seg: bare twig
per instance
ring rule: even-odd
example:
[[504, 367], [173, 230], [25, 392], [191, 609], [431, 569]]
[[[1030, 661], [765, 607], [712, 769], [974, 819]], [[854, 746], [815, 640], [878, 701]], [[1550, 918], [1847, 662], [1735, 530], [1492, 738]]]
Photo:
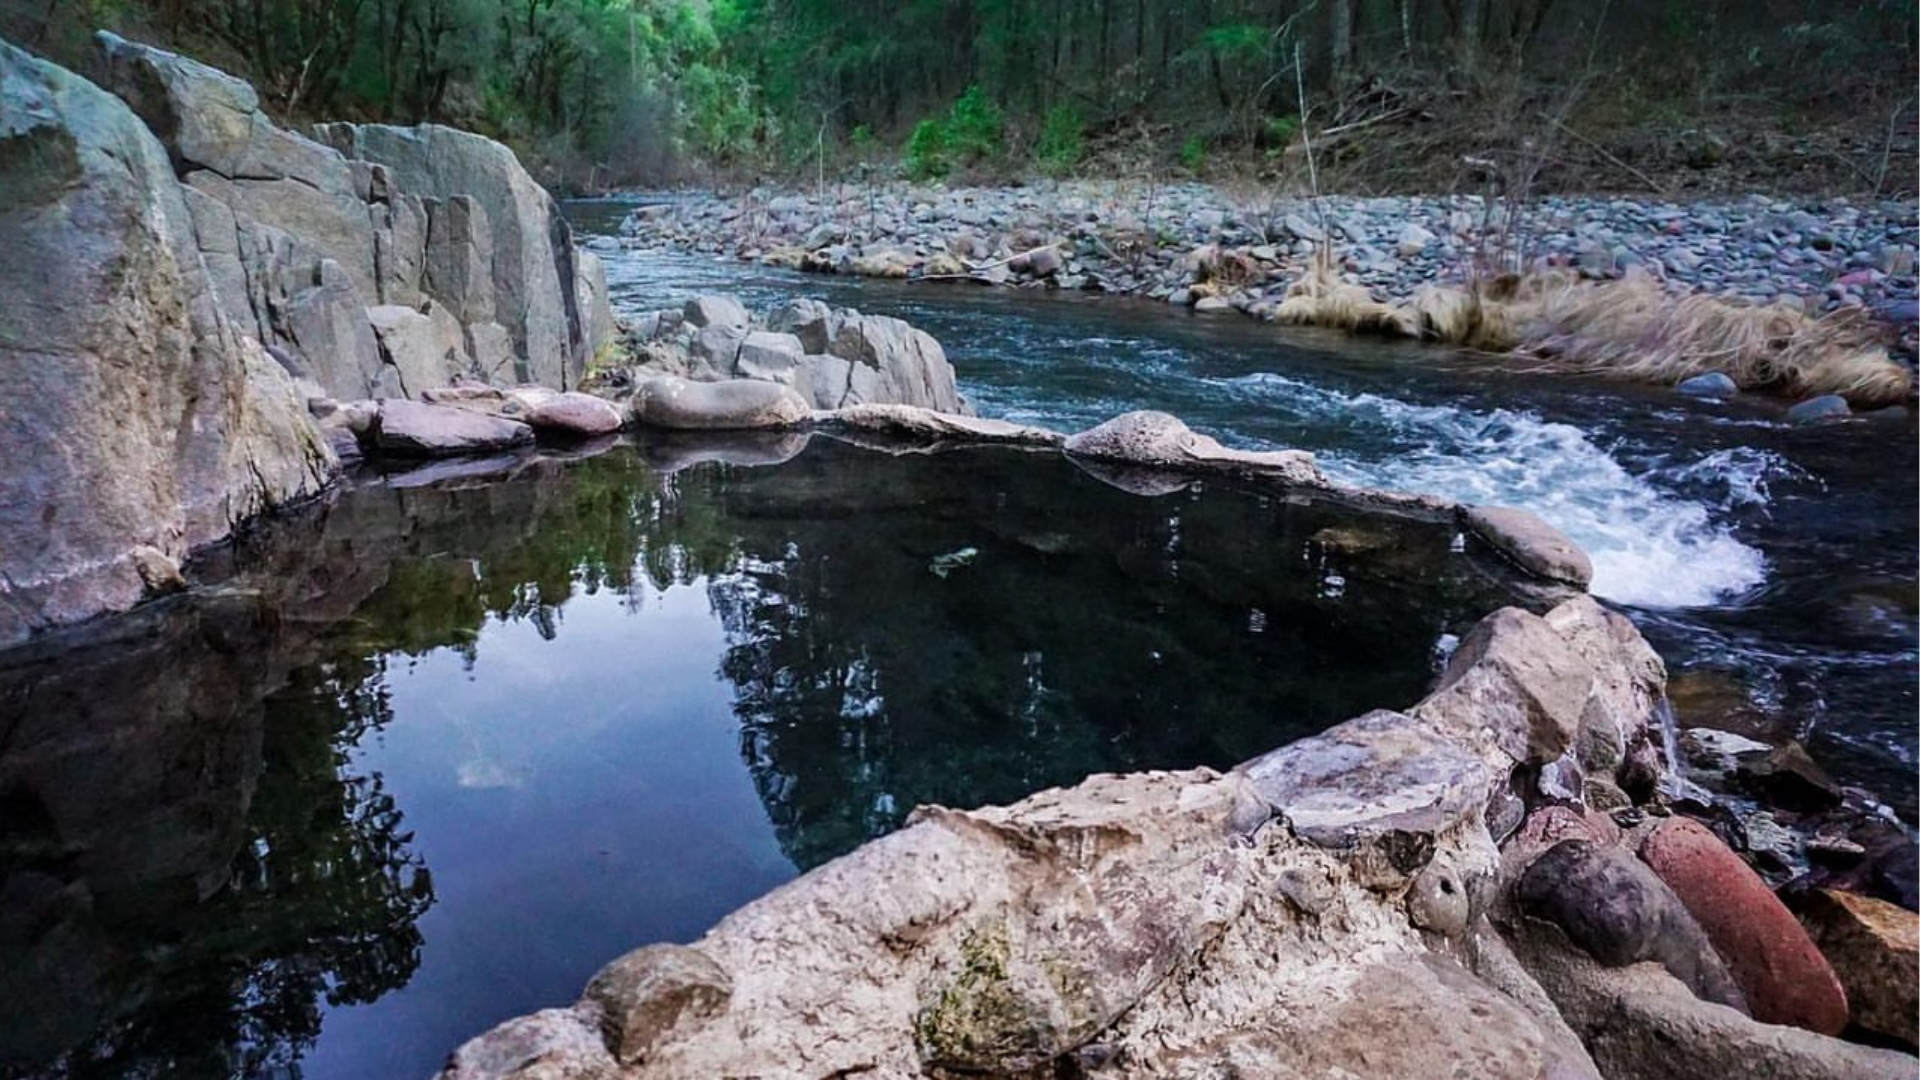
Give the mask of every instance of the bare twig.
[[1594, 151], [1607, 161], [1638, 179], [1651, 190], [1663, 196], [1669, 194], [1666, 187], [1641, 170], [1622, 160], [1591, 139], [1581, 134], [1566, 124], [1561, 118], [1541, 112], [1541, 116], [1563, 132]]

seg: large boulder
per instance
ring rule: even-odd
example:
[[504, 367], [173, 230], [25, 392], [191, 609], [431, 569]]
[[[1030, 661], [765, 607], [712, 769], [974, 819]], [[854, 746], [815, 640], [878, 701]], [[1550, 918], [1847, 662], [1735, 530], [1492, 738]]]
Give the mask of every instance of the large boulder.
[[814, 408], [833, 409], [873, 403], [910, 405], [954, 414], [970, 411], [958, 392], [954, 371], [938, 341], [896, 317], [863, 314], [855, 309], [831, 309], [818, 301], [802, 300], [787, 303], [771, 312], [766, 320], [769, 330], [797, 337], [804, 351], [803, 371]]
[[194, 233], [194, 223], [165, 148], [122, 101], [64, 70], [0, 42], [0, 259], [0, 443], [9, 465], [0, 475], [0, 645], [15, 642], [38, 630], [129, 606], [195, 547], [223, 538], [250, 516], [321, 490], [337, 463], [310, 420], [286, 373], [223, 313]]
[[1164, 412], [1144, 410], [1123, 414], [1067, 438], [1064, 445], [1069, 454], [1094, 460], [1154, 468], [1248, 472], [1302, 485], [1326, 486], [1327, 482], [1316, 466], [1312, 454], [1304, 451], [1245, 451], [1227, 448], [1210, 437], [1193, 431], [1180, 419]]
[[[449, 200], [468, 195], [485, 212], [491, 244], [492, 319], [507, 329], [519, 361], [518, 380], [569, 389], [576, 386], [597, 346], [590, 321], [580, 308], [575, 249], [571, 232], [552, 197], [532, 179], [509, 148], [483, 136], [433, 124], [414, 127], [337, 123], [317, 127], [319, 138], [350, 157], [383, 164], [398, 189], [429, 199]], [[454, 297], [442, 296], [459, 311], [463, 307]]]

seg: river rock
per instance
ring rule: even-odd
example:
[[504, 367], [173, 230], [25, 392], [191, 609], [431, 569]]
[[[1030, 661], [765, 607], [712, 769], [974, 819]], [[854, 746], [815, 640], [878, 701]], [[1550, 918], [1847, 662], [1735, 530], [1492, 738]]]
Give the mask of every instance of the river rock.
[[[739, 377], [761, 379], [791, 386], [803, 371], [806, 360], [804, 347], [798, 337], [792, 334], [763, 331], [748, 332], [741, 341], [733, 360], [733, 373]], [[812, 396], [803, 390], [803, 396]]]
[[9, 464], [0, 474], [0, 645], [18, 642], [33, 632], [131, 606], [147, 591], [135, 552], [145, 548], [177, 563], [254, 515], [321, 490], [338, 465], [286, 373], [218, 304], [186, 202], [165, 148], [124, 102], [65, 71], [0, 41], [0, 249], [0, 290], [6, 313], [0, 328], [0, 446]]
[[451, 405], [399, 400], [384, 401], [369, 431], [368, 442], [379, 451], [396, 455], [435, 456], [487, 453], [529, 444], [534, 440], [533, 430], [527, 424]]
[[1789, 742], [1761, 753], [1741, 754], [1734, 771], [1734, 778], [1740, 786], [1773, 806], [1801, 813], [1829, 810], [1841, 805], [1842, 797], [1837, 785], [1798, 742]]
[[970, 443], [981, 442], [1039, 446], [1056, 446], [1064, 442], [1064, 436], [1051, 430], [999, 420], [960, 415], [900, 404], [863, 404], [835, 410], [818, 418], [823, 422], [857, 430], [911, 438], [958, 439]]
[[576, 436], [602, 435], [618, 431], [623, 425], [622, 413], [613, 404], [592, 395], [574, 391], [550, 395], [526, 404], [520, 419], [538, 431], [547, 431]]
[[1496, 506], [1473, 506], [1464, 511], [1464, 522], [1474, 533], [1524, 568], [1547, 579], [1584, 589], [1591, 583], [1592, 563], [1582, 549], [1563, 533], [1529, 511], [1519, 508]]
[[1920, 1017], [1920, 915], [1879, 899], [1831, 889], [1812, 889], [1789, 893], [1789, 903], [1838, 976], [1845, 990], [1854, 1023], [1863, 1029], [1913, 1047], [1920, 1042], [1916, 1030]]
[[1799, 402], [1787, 410], [1786, 418], [1789, 422], [1801, 424], [1817, 423], [1843, 419], [1851, 415], [1851, 408], [1845, 397], [1838, 395], [1823, 395]]
[[1911, 1055], [1857, 1045], [1796, 1028], [1766, 1023], [1698, 997], [1668, 972], [1651, 963], [1609, 968], [1581, 952], [1560, 947], [1558, 931], [1521, 927], [1509, 939], [1526, 970], [1572, 1029], [1582, 1037], [1602, 1075], [1627, 1080], [1699, 1080], [1703, 1077], [1738, 1077], [1759, 1080], [1912, 1080], [1916, 1063]]
[[1574, 943], [1604, 965], [1616, 967], [1647, 960], [1659, 962], [1700, 998], [1745, 1010], [1744, 997], [1705, 934], [1680, 901], [1652, 871], [1628, 852], [1582, 838], [1558, 841], [1530, 864], [1515, 885], [1515, 899], [1522, 911], [1558, 925]]
[[643, 426], [689, 430], [724, 430], [778, 427], [799, 423], [811, 415], [808, 405], [792, 388], [759, 380], [735, 379], [713, 382], [694, 382], [671, 376], [662, 376], [647, 380], [636, 389], [631, 406], [634, 420]]
[[1731, 397], [1737, 393], [1738, 387], [1732, 378], [1721, 372], [1710, 372], [1683, 380], [1675, 386], [1676, 391], [1684, 395], [1703, 398], [1720, 399]]
[[1467, 734], [1484, 734], [1515, 762], [1541, 766], [1562, 756], [1575, 741], [1592, 689], [1592, 669], [1545, 619], [1515, 607], [1495, 612], [1477, 624], [1456, 649], [1433, 693], [1415, 708], [1424, 720], [1460, 729]]
[[1639, 854], [1680, 899], [1705, 932], [1739, 983], [1755, 1018], [1766, 1023], [1785, 1024], [1835, 1036], [1847, 1025], [1847, 999], [1835, 973], [1805, 932], [1762, 880], [1708, 829], [1689, 819], [1674, 816], [1654, 828], [1642, 843]]

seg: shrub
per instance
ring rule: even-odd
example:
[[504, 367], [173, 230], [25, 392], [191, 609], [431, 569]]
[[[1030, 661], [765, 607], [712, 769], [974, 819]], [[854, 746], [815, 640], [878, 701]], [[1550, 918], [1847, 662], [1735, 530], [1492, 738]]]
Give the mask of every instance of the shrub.
[[945, 176], [950, 168], [946, 127], [939, 119], [927, 118], [917, 124], [905, 149], [905, 166], [908, 176], [913, 180], [922, 181]]
[[966, 90], [951, 108], [946, 126], [947, 145], [953, 153], [966, 161], [989, 159], [1000, 155], [1004, 130], [1004, 118], [1001, 111], [976, 84]]
[[1179, 151], [1179, 160], [1182, 166], [1192, 172], [1198, 172], [1206, 165], [1207, 151], [1205, 140], [1200, 136], [1196, 135], [1188, 138], [1182, 145]]
[[1042, 131], [1035, 147], [1035, 157], [1041, 170], [1049, 175], [1064, 175], [1078, 165], [1083, 155], [1083, 122], [1077, 110], [1072, 105], [1060, 104], [1049, 109], [1044, 119]]

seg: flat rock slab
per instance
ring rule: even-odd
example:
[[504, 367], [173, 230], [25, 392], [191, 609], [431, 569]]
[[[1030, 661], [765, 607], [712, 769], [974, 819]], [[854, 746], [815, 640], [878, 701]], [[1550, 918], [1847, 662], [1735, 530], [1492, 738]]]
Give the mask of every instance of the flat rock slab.
[[1584, 589], [1591, 583], [1593, 569], [1587, 554], [1565, 534], [1526, 509], [1499, 506], [1475, 506], [1464, 509], [1464, 520], [1468, 528], [1524, 569], [1544, 578]]
[[648, 380], [639, 387], [632, 401], [632, 414], [636, 422], [646, 426], [678, 430], [726, 430], [780, 427], [800, 423], [811, 415], [810, 407], [792, 388], [775, 383], [756, 380], [737, 379], [714, 382], [695, 382], [668, 375]]
[[1144, 410], [1123, 414], [1065, 439], [1064, 448], [1071, 454], [1087, 458], [1146, 466], [1179, 468], [1212, 467], [1272, 476], [1288, 482], [1319, 486], [1327, 486], [1310, 453], [1296, 450], [1257, 452], [1229, 449], [1210, 437], [1192, 431], [1182, 420], [1163, 412]]
[[532, 428], [516, 421], [485, 415], [465, 408], [410, 401], [390, 400], [382, 403], [369, 432], [372, 445], [383, 453], [428, 456], [486, 453], [529, 444], [535, 440]]
[[1003, 421], [941, 412], [908, 405], [874, 403], [851, 406], [818, 414], [817, 419], [854, 429], [884, 434], [938, 438], [951, 437], [970, 441], [1040, 446], [1058, 446], [1066, 437], [1051, 430]]
[[1704, 930], [1742, 988], [1755, 1019], [1835, 1036], [1846, 1027], [1849, 1015], [1847, 999], [1835, 972], [1799, 923], [1751, 868], [1701, 823], [1676, 816], [1658, 825], [1641, 844], [1640, 856], [1673, 891]]
[[1301, 740], [1239, 765], [1261, 798], [1303, 839], [1352, 858], [1362, 877], [1384, 885], [1405, 879], [1425, 866], [1436, 845], [1436, 838], [1470, 819], [1484, 800], [1488, 784], [1485, 765], [1477, 755], [1415, 717], [1377, 709], [1318, 735]]

